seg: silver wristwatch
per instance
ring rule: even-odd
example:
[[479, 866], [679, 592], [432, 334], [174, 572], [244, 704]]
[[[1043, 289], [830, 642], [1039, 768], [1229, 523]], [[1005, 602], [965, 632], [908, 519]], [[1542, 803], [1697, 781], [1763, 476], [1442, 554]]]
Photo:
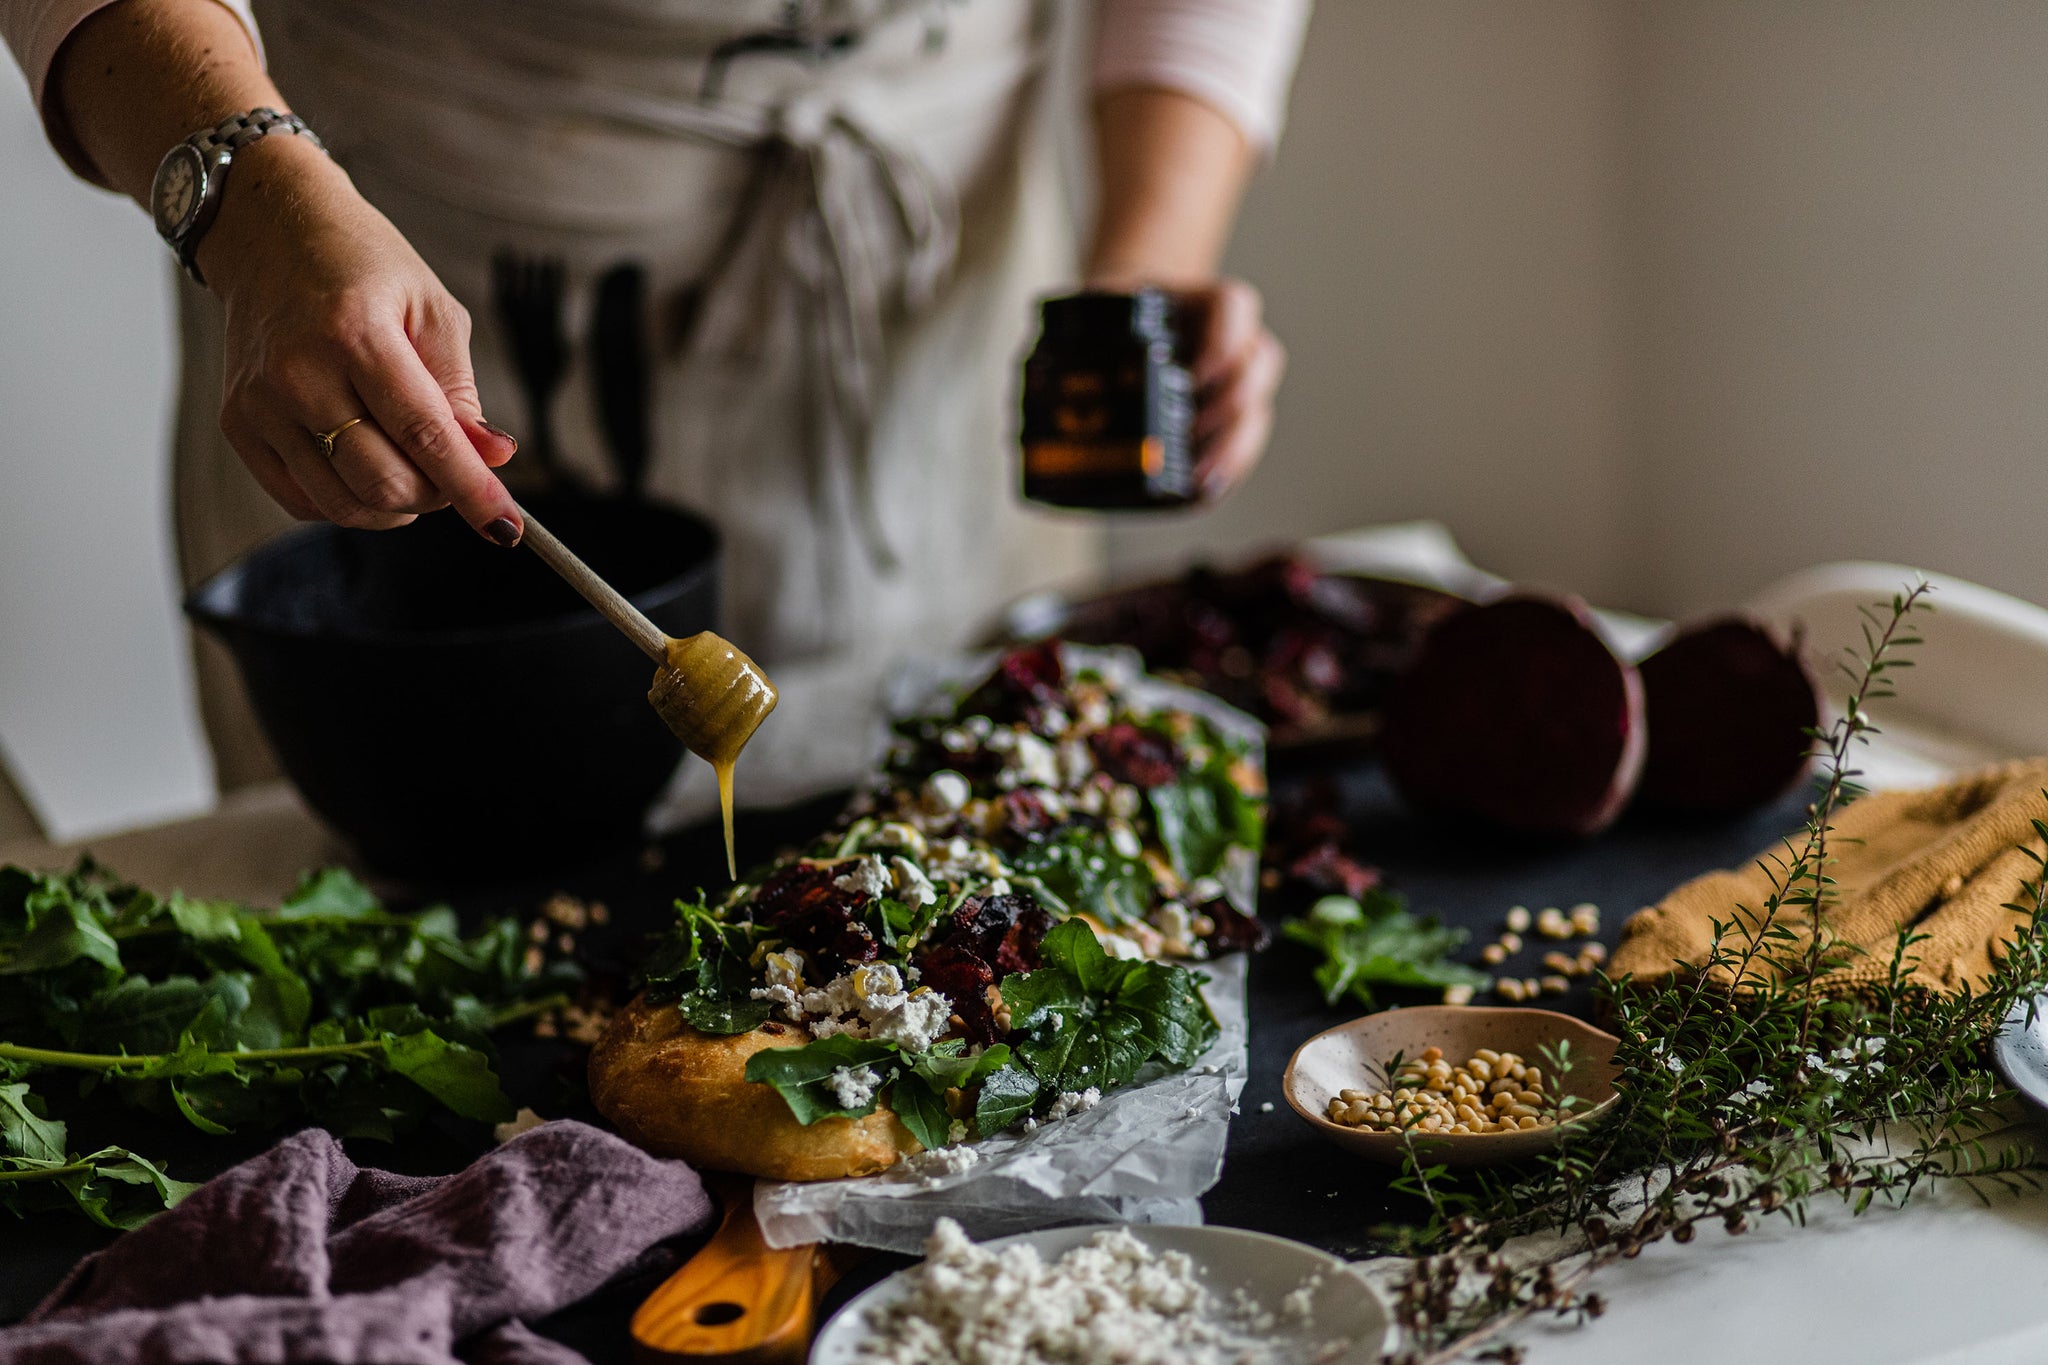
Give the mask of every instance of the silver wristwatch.
[[151, 212], [159, 235], [169, 244], [194, 282], [205, 285], [195, 259], [200, 239], [217, 214], [227, 171], [236, 151], [272, 133], [297, 134], [325, 150], [319, 138], [295, 115], [259, 107], [194, 135], [170, 149], [158, 167], [151, 190]]

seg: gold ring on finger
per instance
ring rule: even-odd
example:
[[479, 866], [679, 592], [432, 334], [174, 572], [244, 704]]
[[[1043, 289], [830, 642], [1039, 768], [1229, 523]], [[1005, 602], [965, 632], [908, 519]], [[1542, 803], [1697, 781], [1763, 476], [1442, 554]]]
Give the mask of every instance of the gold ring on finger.
[[310, 432], [322, 456], [330, 460], [334, 457], [336, 438], [365, 419], [361, 416], [348, 419], [328, 432]]

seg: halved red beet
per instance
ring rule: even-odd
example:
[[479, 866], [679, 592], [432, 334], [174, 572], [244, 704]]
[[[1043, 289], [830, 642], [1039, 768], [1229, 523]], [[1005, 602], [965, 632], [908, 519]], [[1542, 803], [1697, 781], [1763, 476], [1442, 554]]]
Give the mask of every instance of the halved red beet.
[[1641, 665], [1649, 733], [1648, 753], [1639, 793], [1644, 802], [1692, 813], [1733, 813], [1761, 805], [1785, 793], [1807, 769], [1811, 747], [1808, 731], [1819, 725], [1821, 702], [1816, 681], [1803, 661], [1797, 642], [1782, 640], [1758, 622], [1726, 616], [1688, 627]]
[[1591, 836], [1611, 824], [1629, 800], [1643, 763], [1645, 747], [1643, 692], [1636, 670], [1613, 654], [1578, 601], [1516, 596], [1461, 610], [1436, 625], [1395, 687], [1387, 706], [1384, 752], [1390, 776], [1404, 797], [1418, 809], [1478, 817], [1508, 830], [1547, 835]]

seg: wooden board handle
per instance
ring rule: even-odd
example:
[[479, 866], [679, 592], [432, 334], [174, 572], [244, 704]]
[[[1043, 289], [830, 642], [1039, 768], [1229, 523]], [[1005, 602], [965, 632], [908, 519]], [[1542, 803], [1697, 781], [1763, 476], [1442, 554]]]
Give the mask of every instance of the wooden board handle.
[[678, 1360], [730, 1362], [734, 1365], [803, 1365], [815, 1327], [815, 1303], [821, 1287], [820, 1249], [815, 1243], [781, 1250], [767, 1247], [753, 1211], [752, 1182], [739, 1182], [718, 1189], [725, 1207], [724, 1219], [712, 1239], [644, 1301], [632, 1319], [630, 1328], [638, 1360], [653, 1362]]

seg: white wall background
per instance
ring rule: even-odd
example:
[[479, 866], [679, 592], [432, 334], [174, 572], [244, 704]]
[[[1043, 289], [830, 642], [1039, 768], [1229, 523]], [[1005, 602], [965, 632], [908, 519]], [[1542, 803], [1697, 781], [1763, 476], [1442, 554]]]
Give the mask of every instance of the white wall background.
[[[1216, 514], [1120, 530], [1120, 566], [1240, 550], [1372, 520], [1443, 518], [1485, 566], [1644, 611], [1679, 612], [1733, 602], [1794, 566], [1848, 556], [1898, 558], [2048, 601], [2048, 566], [2033, 532], [2048, 484], [2048, 4], [1951, 0], [1323, 0], [1316, 14], [1281, 157], [1255, 186], [1230, 260], [1261, 286], [1294, 359], [1273, 451], [1257, 482]], [[139, 213], [71, 182], [44, 150], [23, 95], [0, 96], [0, 746], [47, 822], [69, 834], [191, 806], [206, 786], [172, 610], [163, 471], [168, 335], [163, 267]]]
[[176, 607], [169, 529], [170, 276], [146, 218], [133, 205], [73, 180], [45, 145], [24, 84], [10, 63], [0, 63], [0, 285], [0, 756], [48, 832], [73, 838], [201, 810], [212, 800], [211, 768], [199, 736]]

